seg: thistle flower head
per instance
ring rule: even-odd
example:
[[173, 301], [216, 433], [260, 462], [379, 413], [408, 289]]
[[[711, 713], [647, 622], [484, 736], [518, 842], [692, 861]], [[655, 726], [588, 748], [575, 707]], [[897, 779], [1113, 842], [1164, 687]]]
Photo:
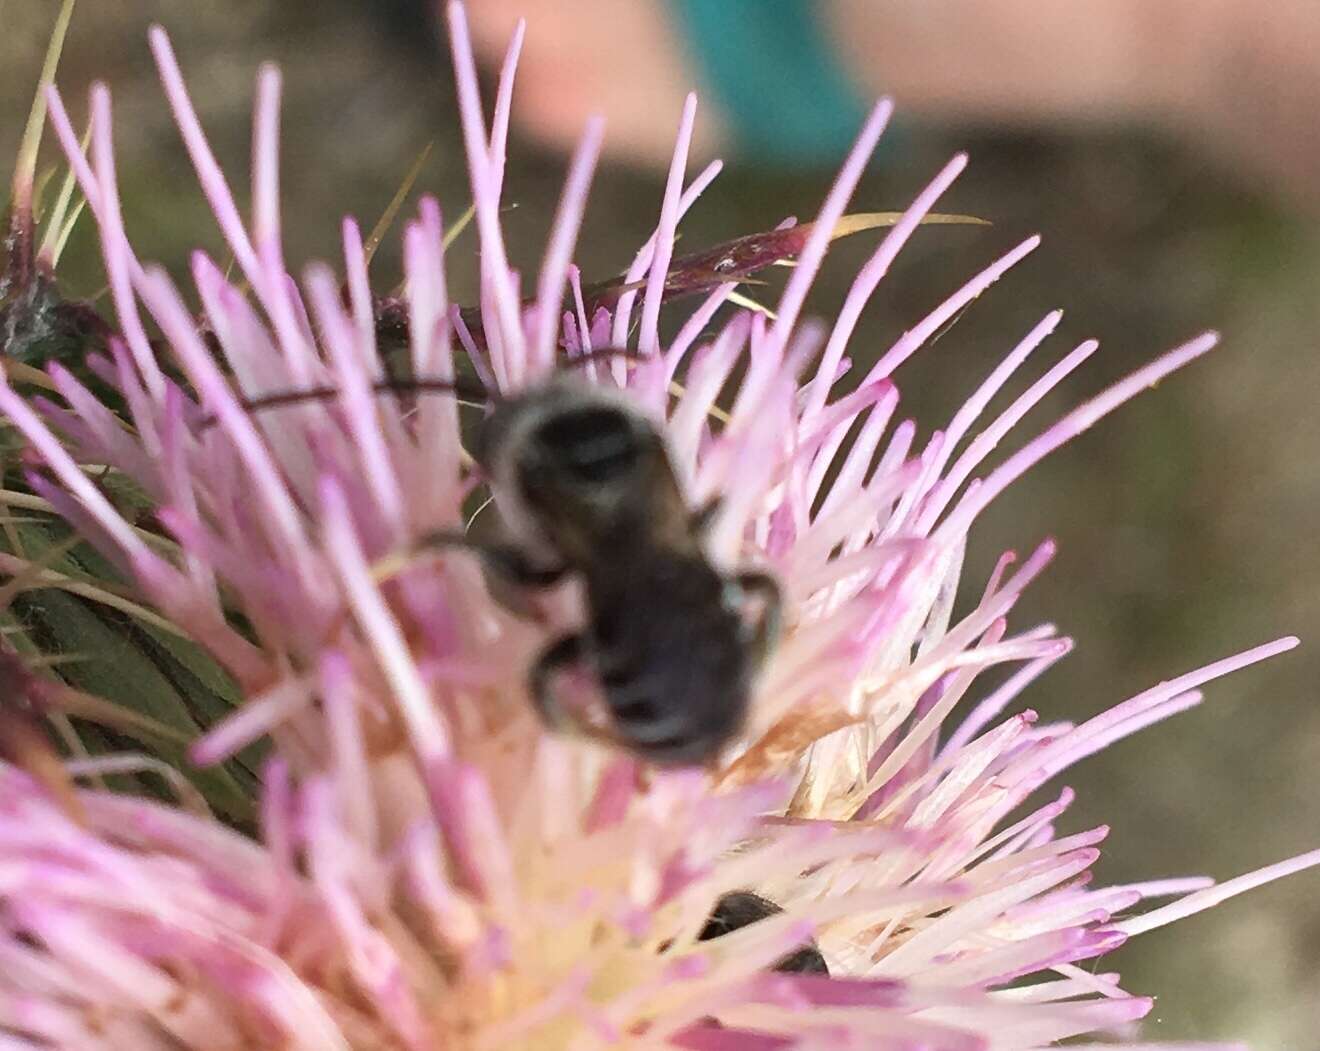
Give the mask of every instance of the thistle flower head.
[[[991, 461], [1025, 415], [1097, 348], [1087, 342], [1062, 357], [990, 419], [985, 411], [1060, 321], [1046, 315], [936, 432], [897, 419], [896, 369], [1037, 243], [1025, 241], [960, 288], [840, 392], [856, 320], [894, 257], [965, 164], [956, 157], [902, 215], [865, 264], [831, 327], [802, 320], [804, 300], [890, 110], [876, 107], [813, 224], [794, 235], [795, 266], [773, 316], [728, 309], [737, 265], [710, 259], [701, 301], [667, 340], [660, 309], [674, 290], [677, 224], [718, 170], [685, 176], [696, 100], [686, 106], [655, 234], [607, 295], [584, 290], [570, 262], [603, 129], [591, 124], [578, 148], [530, 297], [505, 251], [498, 220], [517, 39], [487, 127], [460, 7], [449, 14], [479, 244], [480, 304], [465, 312], [447, 299], [442, 213], [428, 198], [404, 233], [406, 292], [397, 300], [373, 296], [358, 226], [344, 222], [342, 274], [318, 264], [294, 280], [281, 255], [277, 156], [279, 73], [267, 67], [257, 81], [250, 224], [208, 148], [164, 33], [151, 34], [166, 93], [237, 272], [198, 252], [191, 273], [200, 316], [168, 275], [136, 258], [118, 210], [109, 92], [95, 87], [88, 158], [56, 93], [50, 114], [99, 229], [119, 335], [90, 367], [126, 408], [126, 421], [68, 368], [49, 368], [63, 405], [0, 386], [0, 406], [36, 453], [30, 485], [119, 565], [145, 599], [210, 651], [239, 684], [247, 703], [196, 745], [195, 759], [210, 764], [269, 734], [277, 751], [265, 773], [259, 843], [192, 809], [86, 789], [74, 816], [21, 769], [0, 765], [0, 1047], [759, 1048], [1030, 1049], [1080, 1034], [1127, 1032], [1152, 1004], [1084, 966], [1136, 934], [1320, 859], [1310, 854], [1220, 886], [1202, 878], [1093, 889], [1088, 876], [1106, 829], [1059, 834], [1072, 792], [1033, 802], [1034, 793], [1076, 761], [1136, 730], [1199, 703], [1202, 684], [1294, 645], [1285, 638], [1171, 679], [1079, 725], [1041, 724], [1017, 697], [1071, 646], [1051, 625], [1009, 630], [1008, 613], [1053, 552], [1045, 542], [1019, 565], [1007, 554], [958, 617], [965, 536], [982, 510], [1036, 462], [1128, 399], [1213, 346], [1211, 335], [1168, 353]], [[786, 595], [786, 630], [759, 678], [746, 731], [709, 770], [655, 771], [610, 748], [546, 732], [527, 701], [527, 670], [547, 634], [494, 603], [476, 561], [461, 551], [422, 561], [399, 558], [435, 530], [459, 529], [482, 480], [467, 457], [462, 409], [452, 397], [383, 393], [382, 316], [403, 322], [412, 376], [452, 380], [460, 354], [499, 393], [541, 384], [567, 357], [635, 341], [636, 359], [586, 360], [585, 379], [617, 390], [661, 428], [688, 507], [720, 501], [704, 541], [715, 566], [770, 571]], [[126, 518], [83, 467], [109, 464], [148, 494], [153, 521]], [[335, 396], [251, 410], [264, 394], [327, 387]], [[813, 943], [829, 974], [784, 964]], [[766, 901], [751, 923], [731, 904]], [[1013, 669], [987, 690], [986, 672]]]

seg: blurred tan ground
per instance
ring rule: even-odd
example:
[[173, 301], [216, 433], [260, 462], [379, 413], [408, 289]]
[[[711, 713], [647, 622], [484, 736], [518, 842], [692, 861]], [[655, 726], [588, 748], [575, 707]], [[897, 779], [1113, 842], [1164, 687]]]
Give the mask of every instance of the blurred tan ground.
[[[933, 428], [1034, 321], [1055, 305], [1068, 311], [1051, 355], [1093, 334], [1104, 341], [1099, 357], [1034, 423], [1164, 348], [1209, 326], [1224, 331], [1224, 347], [1054, 457], [1000, 500], [977, 534], [969, 580], [977, 586], [995, 553], [1055, 535], [1062, 546], [1057, 563], [1018, 610], [1019, 625], [1050, 618], [1079, 639], [1079, 650], [1028, 695], [1044, 719], [1079, 718], [1189, 667], [1288, 631], [1303, 636], [1303, 649], [1210, 688], [1208, 704], [1088, 762], [1069, 779], [1082, 798], [1070, 821], [1115, 826], [1099, 878], [1110, 881], [1203, 872], [1222, 878], [1320, 844], [1320, 703], [1320, 555], [1314, 538], [1320, 491], [1320, 231], [1202, 160], [1136, 137], [1004, 138], [911, 130], [863, 184], [858, 208], [900, 208], [955, 148], [971, 147], [974, 165], [943, 205], [994, 219], [992, 230], [923, 230], [884, 286], [853, 346], [878, 350], [993, 256], [1033, 231], [1045, 234], [1045, 247], [981, 300], [943, 340], [900, 373], [907, 410]], [[285, 68], [284, 180], [287, 256], [296, 263], [333, 253], [341, 214], [351, 211], [371, 226], [421, 147], [437, 142], [422, 181], [454, 216], [468, 203], [447, 72], [425, 31], [365, 17], [366, 5], [98, 0], [77, 11], [60, 81], [79, 116], [90, 77], [103, 76], [113, 85], [126, 219], [143, 255], [182, 270], [190, 248], [218, 246], [150, 67], [144, 28], [155, 19], [169, 27], [213, 145], [243, 194], [252, 72], [270, 57]], [[1309, 1051], [1320, 1046], [1320, 876], [1310, 872], [1138, 941], [1114, 959], [1131, 989], [1161, 994], [1147, 1038], [1249, 1039], [1259, 1051]], [[729, 171], [684, 226], [684, 245], [699, 246], [814, 211], [828, 180]], [[661, 185], [655, 177], [607, 169], [598, 178], [580, 259], [589, 278], [619, 271], [656, 220]], [[56, 4], [51, 0], [13, 0], [0, 11], [0, 156], [12, 156]], [[535, 266], [562, 163], [514, 144], [507, 196], [519, 206], [505, 217], [517, 262]], [[72, 290], [99, 288], [94, 239], [85, 225], [64, 266]], [[814, 306], [831, 313], [867, 243], [838, 250]], [[378, 281], [397, 277], [396, 240], [388, 240], [376, 264]], [[471, 295], [471, 272], [452, 275], [457, 296]]]

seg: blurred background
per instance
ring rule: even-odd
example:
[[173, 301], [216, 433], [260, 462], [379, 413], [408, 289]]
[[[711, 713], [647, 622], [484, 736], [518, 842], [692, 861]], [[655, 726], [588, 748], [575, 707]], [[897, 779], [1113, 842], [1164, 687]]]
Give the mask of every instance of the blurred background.
[[[1101, 354], [1029, 420], [1024, 434], [1154, 354], [1210, 326], [1223, 331], [1224, 346], [1051, 458], [1000, 500], [975, 536], [967, 580], [977, 588], [998, 552], [1057, 536], [1061, 555], [1017, 610], [1019, 626], [1049, 618], [1078, 639], [1079, 648], [1026, 697], [1045, 719], [1083, 718], [1164, 678], [1287, 631], [1303, 636], [1302, 649], [1210, 687], [1207, 704], [1090, 760], [1068, 779], [1080, 791], [1073, 826], [1107, 822], [1114, 828], [1097, 878], [1108, 883], [1201, 872], [1224, 878], [1320, 844], [1320, 555], [1315, 542], [1320, 475], [1320, 116], [1320, 5], [1304, 0], [1249, 11], [1254, 29], [1213, 60], [1192, 55], [1232, 3], [1202, 4], [1206, 19], [1148, 18], [1130, 55], [1116, 31], [1033, 18], [1026, 4], [994, 1], [1001, 25], [959, 23], [956, 4], [930, 3], [922, 25], [886, 25], [880, 13], [856, 35], [830, 28], [861, 94], [889, 87], [899, 95], [900, 126], [864, 179], [853, 210], [901, 209], [956, 149], [970, 150], [973, 165], [939, 207], [989, 218], [993, 227], [920, 230], [867, 311], [851, 350], [858, 360], [877, 352], [995, 256], [1035, 231], [1046, 243], [898, 374], [906, 409], [928, 429], [940, 425], [994, 363], [1051, 307], [1067, 310], [1050, 359], [1090, 335], [1102, 339]], [[417, 184], [455, 216], [469, 203], [444, 39], [420, 0], [262, 4], [254, 0], [100, 0], [77, 10], [58, 80], [80, 121], [91, 78], [112, 84], [125, 219], [142, 255], [182, 272], [190, 248], [219, 246], [155, 79], [144, 34], [153, 20], [169, 28], [213, 146], [243, 196], [253, 73], [264, 58], [285, 69], [283, 160], [286, 253], [292, 265], [334, 256], [340, 216], [351, 212], [371, 227], [426, 144], [436, 144]], [[559, 189], [565, 143], [592, 99], [612, 117], [613, 156], [597, 175], [578, 259], [588, 280], [618, 273], [656, 222], [664, 173], [655, 165], [676, 125], [683, 92], [709, 75], [684, 47], [678, 15], [659, 0], [555, 4], [473, 0], [474, 36], [488, 52], [520, 6], [530, 19], [506, 188], [515, 265], [535, 266]], [[1320, 1049], [1320, 878], [1309, 872], [1142, 939], [1110, 958], [1129, 988], [1161, 997], [1144, 1030], [1147, 1039], [1246, 1039], [1259, 1051]], [[815, 154], [788, 158], [738, 154], [718, 92], [704, 93], [700, 150], [733, 151], [734, 160], [682, 225], [686, 249], [813, 215], [833, 173]], [[0, 156], [13, 157], [57, 4], [52, 0], [6, 4], [0, 62]], [[831, 315], [875, 238], [865, 234], [835, 247], [810, 309]], [[103, 283], [91, 224], [83, 223], [60, 267], [68, 293], [92, 296]], [[399, 273], [398, 238], [388, 237], [373, 266], [383, 288]], [[455, 254], [453, 294], [470, 300], [474, 281]], [[891, 40], [871, 64], [865, 48], [872, 37]], [[837, 18], [858, 18], [859, 4], [840, 3]]]

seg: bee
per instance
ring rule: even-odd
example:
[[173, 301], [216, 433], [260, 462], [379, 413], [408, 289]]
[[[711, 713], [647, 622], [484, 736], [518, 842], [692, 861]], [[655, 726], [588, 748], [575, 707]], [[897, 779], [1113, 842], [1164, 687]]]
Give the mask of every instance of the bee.
[[[708, 764], [741, 732], [748, 714], [754, 676], [779, 632], [780, 590], [771, 574], [751, 569], [726, 575], [709, 560], [704, 543], [706, 529], [718, 509], [717, 501], [695, 510], [687, 505], [660, 428], [623, 394], [561, 372], [510, 397], [481, 396], [491, 407], [473, 442], [473, 456], [489, 485], [503, 525], [503, 536], [489, 542], [448, 530], [423, 536], [420, 549], [459, 546], [477, 553], [490, 576], [531, 592], [546, 590], [571, 577], [582, 581], [586, 613], [582, 628], [553, 640], [534, 661], [528, 674], [528, 692], [541, 718], [553, 729], [573, 728], [611, 742], [652, 763], [671, 767]], [[608, 728], [588, 727], [562, 704], [555, 684], [574, 667], [593, 673], [608, 711]], [[269, 395], [246, 403], [250, 411], [335, 393], [321, 390]], [[453, 382], [413, 382], [416, 390], [450, 390], [465, 396]], [[399, 390], [408, 383], [390, 380], [382, 389]]]
[[[749, 891], [734, 891], [721, 895], [698, 937], [699, 941], [711, 940], [782, 912], [782, 908], [768, 899]], [[811, 941], [775, 963], [771, 969], [783, 973], [829, 975], [828, 965], [815, 942]]]

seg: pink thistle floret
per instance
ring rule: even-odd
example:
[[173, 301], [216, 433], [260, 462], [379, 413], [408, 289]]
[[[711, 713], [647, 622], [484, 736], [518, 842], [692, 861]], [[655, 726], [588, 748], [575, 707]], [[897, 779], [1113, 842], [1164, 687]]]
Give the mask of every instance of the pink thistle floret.
[[[242, 283], [199, 251], [191, 264], [201, 323], [168, 275], [138, 261], [119, 215], [108, 90], [93, 89], [90, 157], [53, 91], [50, 116], [99, 227], [120, 336], [91, 368], [122, 396], [131, 430], [67, 369], [49, 370], [65, 405], [26, 398], [0, 383], [0, 406], [40, 460], [31, 485], [118, 564], [147, 601], [208, 650], [238, 682], [247, 703], [197, 744], [193, 758], [211, 764], [268, 735], [278, 754], [265, 772], [260, 843], [227, 829], [204, 812], [85, 789], [80, 823], [21, 770], [0, 764], [0, 1048], [720, 1048], [1036, 1049], [1082, 1034], [1128, 1035], [1152, 1004], [1087, 966], [1129, 938], [1320, 860], [1312, 852], [1221, 885], [1199, 878], [1095, 889], [1090, 873], [1108, 829], [1059, 834], [1073, 792], [1033, 803], [1034, 793], [1082, 757], [1199, 702], [1207, 682], [1293, 647], [1283, 638], [1166, 681], [1081, 724], [1043, 724], [1017, 700], [1072, 644], [1050, 625], [1009, 630], [1012, 607], [1054, 554], [1047, 541], [1021, 562], [1005, 554], [968, 612], [954, 619], [967, 533], [985, 507], [1044, 456], [1214, 345], [1208, 334], [1153, 361], [991, 463], [1022, 419], [1097, 348], [1089, 341], [1061, 357], [987, 422], [982, 416], [1061, 321], [1047, 314], [933, 434], [897, 417], [896, 369], [1038, 243], [1032, 237], [995, 261], [887, 348], [847, 394], [838, 391], [856, 321], [896, 255], [967, 162], [958, 156], [923, 191], [862, 267], [832, 328], [802, 321], [805, 299], [891, 109], [874, 109], [811, 229], [772, 317], [727, 308], [734, 282], [716, 287], [666, 342], [659, 324], [678, 226], [719, 166], [685, 182], [696, 98], [686, 104], [655, 234], [637, 255], [614, 307], [588, 317], [573, 254], [603, 129], [591, 123], [575, 155], [530, 300], [504, 249], [499, 218], [518, 32], [487, 128], [461, 7], [449, 11], [480, 255], [480, 311], [467, 317], [447, 298], [441, 210], [427, 198], [403, 235], [410, 364], [417, 377], [453, 379], [456, 347], [503, 393], [542, 381], [560, 357], [634, 341], [640, 360], [591, 361], [584, 375], [629, 397], [662, 428], [689, 506], [721, 500], [707, 540], [717, 566], [763, 566], [780, 580], [787, 602], [785, 634], [761, 675], [747, 731], [710, 770], [655, 771], [597, 744], [546, 733], [526, 699], [526, 670], [545, 633], [495, 603], [471, 554], [399, 560], [425, 534], [458, 527], [476, 485], [454, 397], [379, 394], [384, 371], [362, 237], [345, 221], [343, 276], [320, 264], [291, 278], [281, 252], [277, 151], [280, 74], [259, 74], [249, 229], [207, 144], [165, 33], [150, 36], [168, 99]], [[124, 518], [83, 468], [105, 463], [141, 486], [173, 540], [167, 551]], [[762, 895], [781, 910], [714, 939], [705, 930], [717, 902], [740, 890]], [[337, 396], [251, 413], [244, 403], [266, 393], [328, 386]], [[830, 974], [781, 973], [775, 965], [814, 942]], [[171, 368], [158, 359], [147, 326], [159, 328]]]

